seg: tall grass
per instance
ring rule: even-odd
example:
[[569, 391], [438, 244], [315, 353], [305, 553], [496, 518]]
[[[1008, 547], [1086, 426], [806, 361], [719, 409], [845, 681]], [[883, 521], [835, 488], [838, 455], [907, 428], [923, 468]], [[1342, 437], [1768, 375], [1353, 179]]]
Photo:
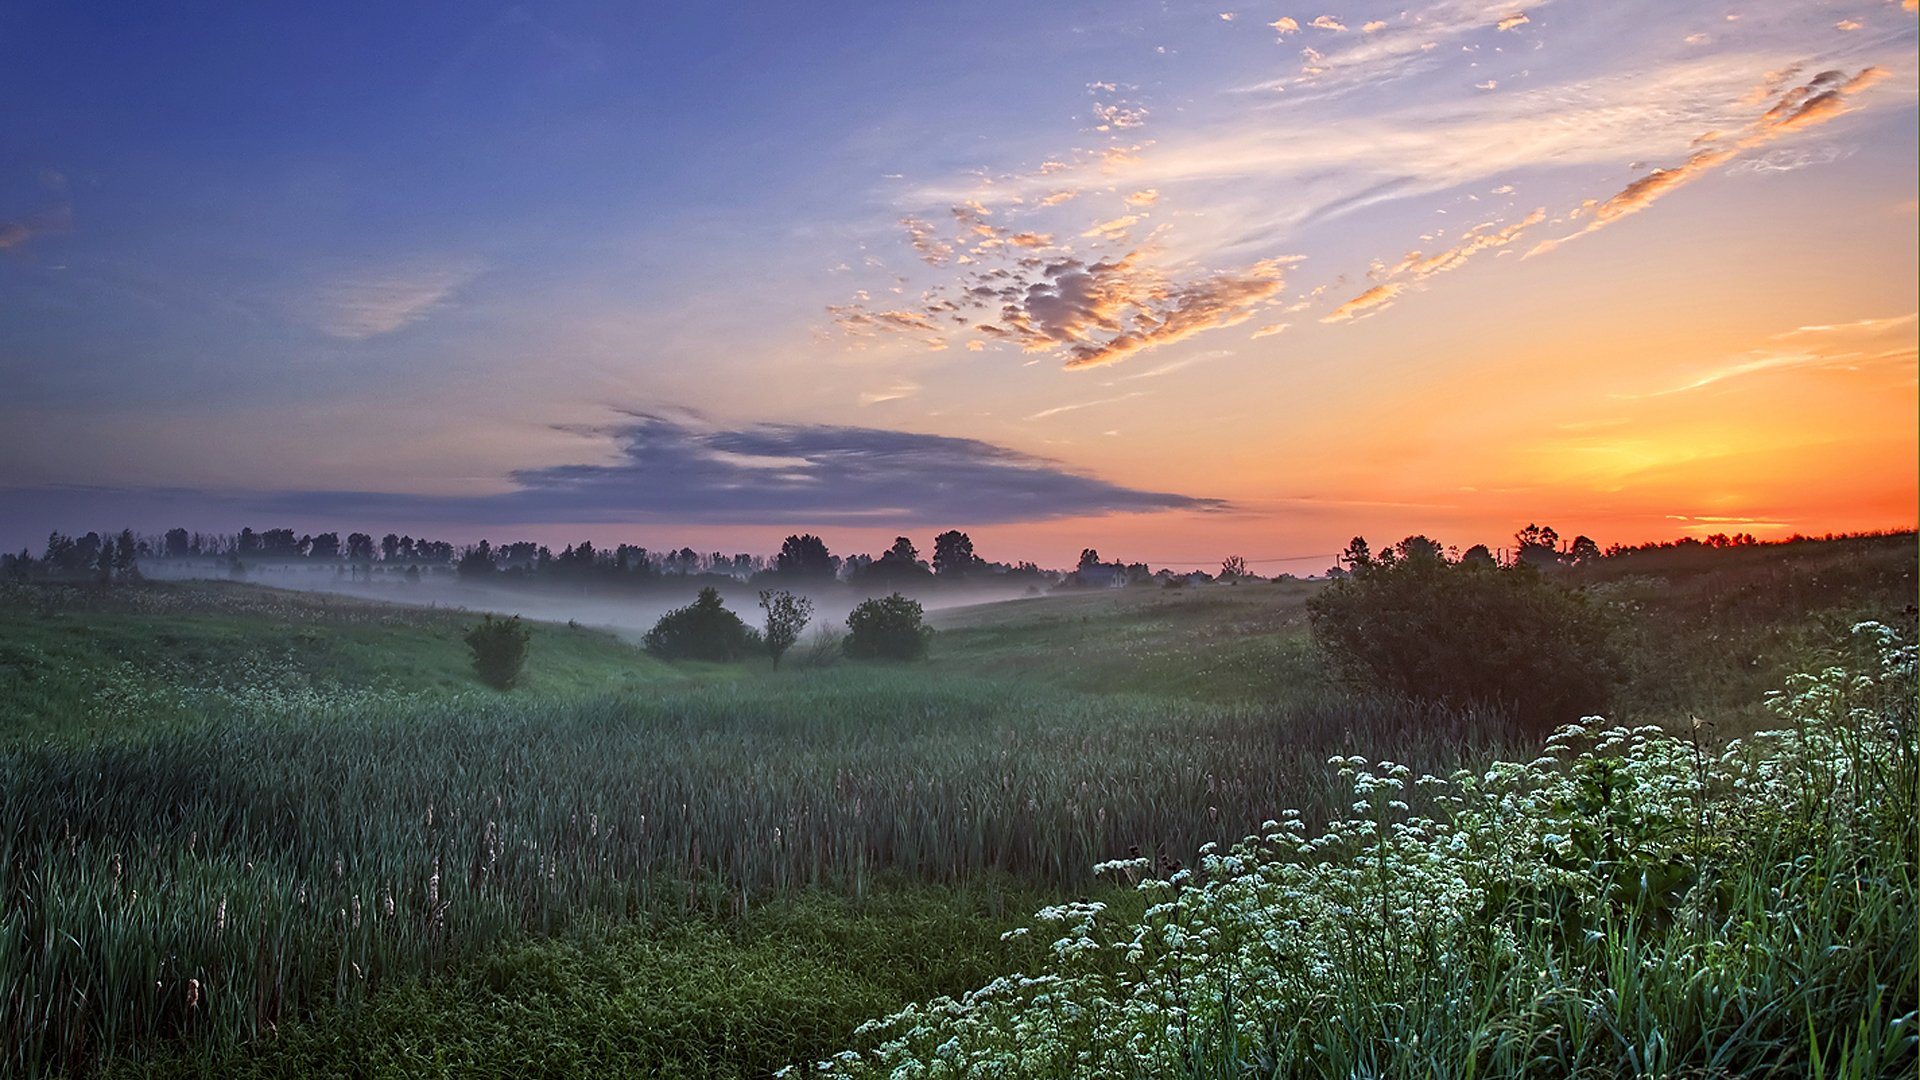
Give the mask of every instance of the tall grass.
[[1563, 728], [1540, 758], [1435, 778], [1401, 764], [1338, 756], [1330, 763], [1351, 790], [1350, 812], [1318, 831], [1289, 814], [1188, 870], [1159, 875], [1143, 860], [1114, 860], [1103, 869], [1139, 885], [1144, 913], [1079, 902], [1040, 911], [1037, 929], [1053, 939], [1046, 965], [867, 1025], [862, 1046], [820, 1063], [817, 1073], [842, 1077], [1105, 1077], [1912, 1076], [1915, 1065], [1917, 972], [1915, 649], [1883, 625], [1855, 628], [1879, 654], [1858, 671], [1837, 665], [1796, 678], [1768, 701], [1780, 728], [1719, 747], [1652, 728]]
[[1134, 854], [1187, 861], [1203, 843], [1238, 837], [1283, 802], [1337, 813], [1345, 793], [1319, 766], [1328, 753], [1393, 753], [1436, 769], [1453, 765], [1464, 742], [1491, 744], [1498, 718], [1315, 695], [1265, 709], [1203, 707], [1147, 698], [1095, 698], [901, 670], [827, 673], [647, 700], [501, 702], [481, 696], [435, 701], [311, 695], [234, 697], [206, 723], [15, 747], [0, 753], [0, 1015], [9, 1045], [6, 1071], [30, 1075], [86, 1067], [157, 1038], [249, 1038], [321, 1005], [359, 1001], [371, 987], [435, 970], [513, 936], [667, 911], [739, 912], [760, 899], [823, 885], [860, 897], [881, 872], [945, 883], [1009, 873], [1066, 889], [1086, 886], [1093, 863]]

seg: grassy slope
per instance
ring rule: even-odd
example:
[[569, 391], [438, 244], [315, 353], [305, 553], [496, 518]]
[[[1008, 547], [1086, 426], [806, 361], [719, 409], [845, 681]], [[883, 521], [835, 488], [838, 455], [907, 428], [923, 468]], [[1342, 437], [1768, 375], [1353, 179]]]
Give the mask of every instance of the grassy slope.
[[[621, 927], [512, 946], [462, 964], [429, 982], [399, 985], [362, 1006], [287, 1026], [267, 1045], [207, 1057], [192, 1049], [152, 1064], [162, 1074], [306, 1075], [312, 1073], [574, 1073], [622, 1068], [672, 1075], [758, 1075], [778, 1060], [805, 1059], [843, 1044], [854, 1023], [898, 1004], [977, 982], [1008, 959], [997, 936], [1044, 897], [1027, 886], [1009, 882], [960, 890], [905, 885], [856, 904], [828, 894], [801, 894], [740, 918]], [[151, 680], [289, 678], [321, 686], [377, 686], [431, 694], [476, 688], [458, 635], [474, 617], [225, 585], [191, 585], [100, 597], [76, 592], [51, 605], [0, 595], [0, 701], [8, 702], [10, 732], [72, 724], [94, 674], [127, 669]], [[1316, 680], [1303, 606], [1314, 585], [1295, 583], [1073, 593], [942, 612], [925, 683], [964, 694], [968, 684], [999, 683], [994, 697], [1033, 683], [1050, 691], [1199, 699], [1229, 704], [1270, 701]], [[1637, 607], [1631, 707], [1645, 718], [1672, 719], [1693, 711], [1739, 709], [1830, 640], [1830, 628], [1862, 616], [1910, 621], [1914, 592], [1913, 536], [1791, 549], [1675, 553], [1580, 576], [1611, 598]], [[765, 670], [658, 664], [607, 634], [544, 624], [537, 628], [524, 701], [625, 689], [651, 694], [735, 678], [764, 679]], [[797, 688], [822, 676], [782, 671]], [[839, 685], [858, 673], [840, 670], [824, 678]]]
[[[0, 734], [71, 731], [100, 723], [97, 692], [104, 683], [200, 687], [348, 688], [410, 693], [440, 694], [479, 689], [462, 636], [477, 618], [473, 613], [417, 608], [219, 582], [193, 582], [101, 591], [68, 587], [0, 590]], [[653, 659], [611, 633], [581, 627], [536, 623], [523, 686], [529, 696], [576, 695], [706, 681], [717, 674], [706, 665], [669, 665]]]
[[1714, 722], [1725, 736], [1739, 734], [1766, 722], [1761, 696], [1781, 686], [1787, 674], [1823, 666], [1828, 652], [1856, 621], [1876, 620], [1915, 634], [1917, 564], [1920, 560], [1914, 533], [1714, 550], [1674, 549], [1638, 553], [1577, 571], [1572, 578], [1626, 610], [1627, 681], [1615, 709], [1623, 719], [1681, 725], [1692, 715]]
[[[1748, 730], [1765, 719], [1760, 698], [1789, 674], [1816, 664], [1850, 624], [1868, 618], [1914, 630], [1918, 549], [1914, 533], [1727, 549], [1685, 548], [1649, 552], [1565, 572], [1563, 578], [1619, 610], [1628, 681], [1616, 703], [1616, 720], [1682, 725], [1692, 715], [1717, 721], [1728, 734]], [[930, 621], [940, 630], [931, 656], [934, 668], [984, 671], [1076, 690], [1145, 693], [1219, 702], [1267, 702], [1319, 679], [1304, 608], [1317, 583], [1293, 582], [1070, 592], [937, 613]]]
[[1296, 581], [1288, 584], [1209, 585], [1177, 589], [1154, 587], [1073, 592], [939, 612], [930, 621], [938, 629], [931, 662], [939, 669], [980, 671], [1094, 693], [1128, 692], [1227, 702], [1268, 700], [1317, 680], [1306, 632], [1305, 601], [1316, 586]]

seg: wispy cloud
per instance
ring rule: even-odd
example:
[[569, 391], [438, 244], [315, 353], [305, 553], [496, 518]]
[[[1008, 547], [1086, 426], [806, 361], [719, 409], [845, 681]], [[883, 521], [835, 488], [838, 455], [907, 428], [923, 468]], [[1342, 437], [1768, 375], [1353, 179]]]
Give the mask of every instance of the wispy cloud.
[[1326, 323], [1335, 323], [1347, 321], [1372, 313], [1391, 305], [1407, 286], [1403, 283], [1391, 282], [1372, 287], [1342, 304], [1319, 321]]
[[1772, 106], [1731, 139], [1714, 132], [1700, 136], [1694, 142], [1708, 144], [1679, 165], [1651, 171], [1586, 212], [1586, 225], [1572, 234], [1542, 241], [1527, 253], [1528, 257], [1545, 253], [1642, 210], [1664, 196], [1708, 174], [1747, 151], [1790, 134], [1825, 123], [1849, 110], [1850, 98], [1886, 77], [1885, 70], [1871, 65], [1850, 76], [1839, 70], [1825, 70], [1806, 82], [1785, 91]]
[[910, 398], [918, 394], [922, 389], [920, 384], [904, 379], [895, 382], [884, 388], [861, 393], [858, 399], [860, 405], [868, 406]]
[[1197, 352], [1142, 370], [1118, 376], [1116, 382], [1134, 381], [1161, 377], [1194, 366], [1234, 355], [1231, 350], [1216, 349]]
[[[920, 303], [888, 313], [830, 308], [844, 330], [951, 336], [981, 350], [1003, 345], [1059, 355], [1068, 369], [1101, 366], [1278, 309], [1282, 275], [1259, 255], [1281, 249], [1305, 225], [1436, 194], [1459, 202], [1514, 193], [1513, 175], [1529, 170], [1605, 167], [1685, 152], [1683, 165], [1644, 174], [1611, 197], [1574, 210], [1576, 236], [1597, 229], [1738, 158], [1754, 146], [1824, 123], [1884, 73], [1870, 66], [1851, 76], [1831, 70], [1806, 80], [1776, 55], [1670, 48], [1642, 67], [1616, 68], [1571, 81], [1534, 79], [1515, 63], [1478, 83], [1499, 93], [1471, 95], [1459, 79], [1452, 93], [1404, 97], [1405, 104], [1343, 113], [1337, 125], [1323, 122], [1335, 104], [1324, 95], [1279, 93], [1299, 80], [1225, 92], [1214, 105], [1250, 100], [1236, 109], [1192, 108], [1199, 121], [1156, 130], [1152, 141], [1121, 139], [1116, 114], [1098, 113], [1110, 144], [1053, 154], [1038, 169], [947, 177], [894, 197], [923, 204], [913, 221], [941, 220], [933, 206], [952, 206], [956, 232], [935, 229], [910, 237], [923, 259], [930, 244], [948, 245], [954, 259], [927, 259], [944, 273], [921, 290]], [[1470, 72], [1492, 53], [1534, 51], [1553, 22], [1539, 17], [1548, 0], [1435, 0], [1390, 19], [1365, 19], [1364, 33], [1344, 33], [1345, 15], [1267, 23], [1284, 37], [1300, 32], [1326, 52], [1310, 63], [1328, 68], [1315, 87], [1400, 77], [1445, 62]], [[1376, 262], [1367, 287], [1321, 319], [1336, 324], [1382, 310], [1434, 277], [1509, 248], [1525, 236], [1538, 254], [1569, 238], [1536, 240], [1552, 219], [1545, 206], [1500, 212], [1466, 231], [1416, 229], [1430, 245]], [[1765, 114], [1742, 104], [1759, 71], [1771, 66]], [[1118, 102], [1122, 83], [1091, 83], [1098, 104]], [[1797, 168], [1801, 159], [1769, 156], [1754, 168]], [[998, 216], [987, 220], [962, 208], [990, 203]], [[1270, 100], [1249, 99], [1247, 89], [1275, 91]]]
[[61, 204], [15, 220], [0, 220], [0, 250], [20, 248], [36, 237], [64, 232], [71, 228], [72, 218], [70, 205]]
[[1920, 315], [1912, 313], [1902, 316], [1861, 320], [1842, 324], [1804, 326], [1772, 337], [1766, 346], [1738, 355], [1677, 385], [1636, 396], [1661, 397], [1700, 390], [1743, 377], [1790, 370], [1860, 370], [1872, 367], [1912, 367], [1920, 357], [1920, 346], [1916, 345], [1914, 329]]
[[360, 341], [394, 332], [421, 321], [453, 301], [461, 289], [478, 277], [485, 267], [477, 260], [417, 258], [387, 265], [362, 268], [339, 274], [320, 285], [305, 302], [309, 319], [326, 334], [351, 341]]
[[1067, 404], [1041, 410], [1025, 417], [1029, 421], [1039, 420], [1066, 413], [1109, 404], [1113, 404], [1143, 396], [1145, 391], [1138, 391], [1117, 396]]

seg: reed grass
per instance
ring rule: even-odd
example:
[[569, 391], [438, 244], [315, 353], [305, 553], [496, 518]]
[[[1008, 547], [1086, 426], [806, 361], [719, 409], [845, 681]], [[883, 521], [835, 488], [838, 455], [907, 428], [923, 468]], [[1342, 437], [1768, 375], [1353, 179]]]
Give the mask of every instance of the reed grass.
[[1136, 852], [1188, 859], [1201, 844], [1239, 836], [1281, 801], [1337, 811], [1340, 785], [1319, 766], [1329, 752], [1384, 750], [1441, 768], [1458, 761], [1462, 741], [1491, 744], [1499, 719], [1313, 693], [1267, 708], [1191, 705], [1159, 698], [1101, 698], [907, 669], [840, 670], [652, 698], [507, 701], [478, 694], [437, 700], [303, 694], [203, 699], [220, 713], [199, 724], [128, 730], [113, 739], [51, 739], [0, 751], [0, 990], [11, 1072], [28, 1075], [85, 1067], [159, 1039], [247, 1040], [318, 1007], [358, 1002], [373, 988], [437, 970], [514, 937], [665, 914], [737, 914], [767, 900], [823, 887], [860, 899], [880, 874], [952, 884], [1005, 874], [1067, 890], [1086, 886], [1095, 862]]

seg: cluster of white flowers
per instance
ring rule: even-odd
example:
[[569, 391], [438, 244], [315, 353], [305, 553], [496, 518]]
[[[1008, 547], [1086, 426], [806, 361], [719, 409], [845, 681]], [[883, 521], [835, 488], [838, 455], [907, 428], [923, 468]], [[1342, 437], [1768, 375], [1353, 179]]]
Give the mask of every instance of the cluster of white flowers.
[[[1582, 985], [1571, 971], [1597, 955], [1681, 977], [1715, 963], [1727, 945], [1712, 883], [1728, 853], [1765, 832], [1763, 822], [1818, 817], [1829, 831], [1876, 811], [1888, 789], [1885, 761], [1913, 761], [1914, 648], [1877, 623], [1854, 629], [1880, 655], [1877, 670], [1857, 674], [1839, 666], [1796, 678], [1770, 701], [1784, 728], [1717, 747], [1652, 727], [1608, 727], [1597, 717], [1559, 730], [1538, 759], [1439, 778], [1356, 757], [1331, 759], [1354, 791], [1351, 814], [1314, 834], [1293, 811], [1227, 850], [1202, 849], [1197, 867], [1155, 877], [1149, 859], [1116, 860], [1096, 869], [1139, 891], [1139, 904], [1072, 903], [1039, 911], [1032, 932], [1054, 938], [1042, 972], [1001, 978], [964, 996], [915, 1005], [858, 1029], [858, 1047], [814, 1064], [815, 1074], [842, 1077], [1148, 1076], [1292, 1072], [1290, 1054], [1353, 1063], [1338, 1075], [1377, 1075], [1382, 1060], [1420, 1061], [1421, 1047], [1377, 1048], [1421, 1027], [1356, 1029], [1344, 1019], [1415, 1011], [1484, 1023], [1492, 999], [1518, 1009], [1584, 992], [1596, 1017], [1618, 1003], [1610, 985]], [[1688, 949], [1615, 946], [1676, 926], [1693, 928]]]

